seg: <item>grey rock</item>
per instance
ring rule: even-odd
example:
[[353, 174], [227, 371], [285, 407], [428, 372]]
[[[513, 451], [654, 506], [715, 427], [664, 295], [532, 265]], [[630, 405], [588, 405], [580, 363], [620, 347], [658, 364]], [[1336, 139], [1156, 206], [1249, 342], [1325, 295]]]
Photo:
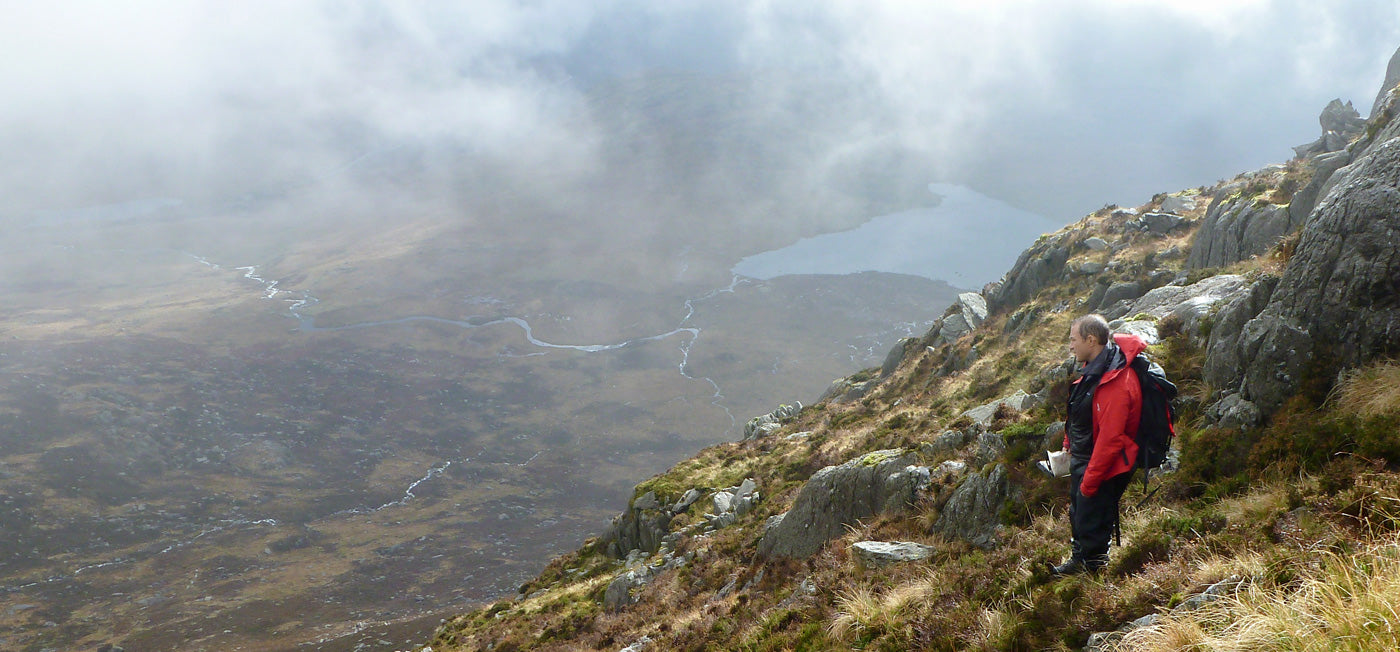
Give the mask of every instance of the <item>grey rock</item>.
[[1160, 235], [1165, 235], [1186, 223], [1186, 219], [1174, 213], [1162, 212], [1151, 212], [1143, 215], [1140, 219], [1148, 232]]
[[1202, 280], [1190, 286], [1165, 286], [1151, 290], [1135, 302], [1127, 313], [1134, 316], [1145, 314], [1159, 320], [1173, 314], [1181, 319], [1187, 332], [1196, 333], [1201, 320], [1217, 302], [1230, 299], [1247, 290], [1250, 283], [1241, 275], [1216, 275]]
[[1258, 426], [1261, 421], [1261, 414], [1257, 406], [1236, 394], [1231, 394], [1210, 407], [1206, 413], [1207, 419], [1219, 426], [1225, 428], [1239, 428], [1243, 430], [1247, 430]]
[[734, 495], [726, 491], [718, 491], [712, 498], [714, 514], [722, 514], [731, 511]]
[[1028, 394], [1023, 390], [1018, 390], [1011, 395], [968, 410], [961, 415], [969, 418], [976, 424], [983, 427], [989, 426], [995, 417], [996, 410], [1001, 406], [1005, 405], [1017, 411], [1022, 412], [1037, 407], [1042, 400], [1035, 395]]
[[633, 591], [648, 584], [652, 578], [652, 569], [640, 563], [637, 567], [622, 571], [610, 582], [604, 593], [603, 604], [605, 610], [616, 612], [636, 602]]
[[757, 488], [757, 484], [753, 478], [745, 478], [737, 488], [734, 493], [736, 499], [741, 499], [754, 493]]
[[1397, 49], [1389, 61], [1383, 83], [1374, 102], [1370, 115], [1371, 118], [1375, 118], [1379, 113], [1389, 92], [1400, 84], [1400, 49]]
[[1269, 204], [1258, 205], [1253, 197], [1228, 197], [1220, 196], [1212, 203], [1193, 238], [1190, 252], [1187, 259], [1187, 270], [1226, 266], [1269, 251], [1285, 236], [1302, 224], [1302, 220], [1296, 220], [1289, 206]]
[[1143, 320], [1132, 321], [1119, 323], [1115, 322], [1113, 326], [1113, 330], [1118, 333], [1137, 335], [1149, 345], [1157, 343], [1160, 340], [1158, 331], [1154, 322]]
[[881, 367], [881, 378], [887, 377], [893, 373], [903, 361], [910, 351], [917, 350], [920, 342], [919, 338], [903, 338], [897, 342], [893, 348], [889, 351]]
[[1193, 210], [1197, 207], [1196, 199], [1190, 196], [1174, 195], [1169, 195], [1163, 201], [1160, 209], [1164, 212], [1173, 213], [1179, 215]]
[[1330, 101], [1319, 116], [1319, 122], [1324, 132], [1333, 132], [1347, 134], [1355, 134], [1365, 129], [1365, 122], [1350, 101], [1344, 103], [1338, 98]]
[[1352, 157], [1349, 151], [1340, 151], [1320, 155], [1309, 160], [1307, 164], [1311, 169], [1311, 176], [1307, 184], [1295, 192], [1288, 207], [1290, 222], [1295, 225], [1305, 224], [1325, 188], [1330, 189], [1329, 181], [1337, 171], [1351, 162]]
[[1100, 273], [1105, 269], [1106, 265], [1103, 263], [1092, 261], [1083, 261], [1077, 265], [1076, 270], [1079, 274], [1086, 275], [1095, 275]]
[[1247, 363], [1239, 389], [1244, 398], [1256, 404], [1266, 418], [1299, 388], [1302, 371], [1311, 365], [1317, 373], [1333, 375], [1340, 369], [1362, 365], [1376, 355], [1400, 349], [1400, 282], [1400, 262], [1395, 253], [1400, 237], [1400, 138], [1392, 137], [1367, 148], [1357, 160], [1333, 175], [1338, 184], [1321, 199], [1304, 228], [1294, 253], [1267, 306], [1242, 329], [1236, 350]]
[[999, 459], [1006, 450], [1006, 442], [1002, 435], [995, 433], [983, 432], [977, 436], [975, 449], [972, 455], [972, 465], [979, 467]]
[[981, 548], [991, 548], [998, 544], [998, 532], [1000, 528], [1000, 512], [1008, 501], [1017, 499], [1019, 493], [1010, 483], [1005, 466], [999, 464], [987, 472], [969, 475], [959, 486], [950, 497], [932, 528], [934, 532], [951, 539], [961, 539]]
[[964, 432], [956, 430], [949, 430], [942, 433], [929, 442], [925, 442], [920, 445], [920, 449], [922, 453], [932, 456], [953, 451], [963, 446], [967, 440], [967, 436]]
[[638, 510], [654, 510], [659, 508], [660, 504], [654, 492], [649, 492], [633, 501], [633, 509]]
[[1139, 298], [1147, 291], [1140, 282], [1133, 281], [1114, 283], [1106, 289], [1102, 298], [1097, 305], [1100, 311], [1126, 301], [1131, 301]]
[[652, 491], [634, 501], [632, 506], [613, 519], [609, 526], [599, 537], [606, 555], [616, 559], [625, 558], [632, 551], [654, 552], [659, 548], [662, 538], [668, 534], [673, 514], [670, 509], [663, 509]]
[[996, 290], [986, 298], [992, 311], [1023, 304], [1047, 285], [1062, 275], [1069, 257], [1069, 250], [1062, 245], [1063, 236], [1052, 236], [1038, 241], [1023, 252]]
[[1244, 368], [1249, 359], [1241, 348], [1240, 341], [1245, 325], [1263, 311], [1279, 281], [1278, 276], [1267, 275], [1258, 279], [1249, 290], [1223, 302], [1217, 312], [1206, 347], [1207, 354], [1203, 368], [1203, 377], [1209, 385], [1219, 388], [1234, 388], [1240, 386], [1244, 373]]
[[678, 514], [687, 510], [704, 495], [697, 489], [692, 488], [686, 491], [683, 495], [671, 508], [672, 513]]
[[858, 400], [870, 392], [878, 383], [877, 379], [859, 382], [853, 382], [849, 377], [835, 380], [821, 396], [818, 402], [845, 403]]
[[645, 635], [630, 645], [621, 649], [619, 652], [641, 652], [649, 648], [653, 642], [650, 637]]
[[985, 299], [979, 294], [970, 292], [959, 294], [957, 300], [950, 308], [949, 314], [944, 317], [934, 344], [947, 344], [955, 341], [973, 330], [985, 320], [988, 314], [988, 308]]
[[899, 563], [924, 560], [930, 557], [936, 548], [912, 542], [862, 541], [852, 544], [851, 549], [863, 567], [872, 568], [877, 568]]
[[964, 473], [967, 469], [967, 464], [959, 460], [947, 460], [942, 463], [935, 469], [930, 472], [931, 480], [940, 480], [950, 477], [956, 477]]
[[782, 404], [771, 413], [752, 418], [746, 424], [744, 434], [744, 440], [751, 440], [766, 436], [779, 429], [785, 424], [796, 418], [802, 409], [802, 405], [799, 401], [792, 404]]
[[779, 518], [770, 518], [759, 544], [759, 555], [766, 557], [805, 558], [817, 552], [826, 542], [843, 534], [846, 527], [875, 514], [906, 509], [927, 484], [928, 472], [917, 473], [918, 466], [911, 468], [915, 458], [907, 451], [893, 449], [869, 453], [840, 465], [826, 467], [815, 473], [799, 491], [790, 510]]
[[1109, 248], [1109, 244], [1101, 238], [1097, 237], [1091, 237], [1083, 241], [1085, 246], [1095, 251], [1102, 251]]

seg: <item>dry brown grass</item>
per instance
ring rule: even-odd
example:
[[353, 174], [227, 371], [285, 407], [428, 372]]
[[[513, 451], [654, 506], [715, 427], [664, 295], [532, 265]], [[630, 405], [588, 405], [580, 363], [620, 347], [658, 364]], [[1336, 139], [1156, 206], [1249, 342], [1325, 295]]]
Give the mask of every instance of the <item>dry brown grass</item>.
[[[1277, 585], [1258, 579], [1236, 595], [1227, 597], [1192, 611], [1166, 616], [1153, 626], [1129, 632], [1119, 649], [1138, 650], [1400, 650], [1400, 536], [1392, 535], [1353, 554], [1322, 552], [1318, 564], [1304, 566], [1297, 581]], [[1244, 558], [1219, 562], [1238, 567]]]
[[1346, 375], [1333, 393], [1337, 409], [1365, 418], [1373, 418], [1400, 415], [1400, 361], [1392, 360], [1384, 360], [1351, 372]]

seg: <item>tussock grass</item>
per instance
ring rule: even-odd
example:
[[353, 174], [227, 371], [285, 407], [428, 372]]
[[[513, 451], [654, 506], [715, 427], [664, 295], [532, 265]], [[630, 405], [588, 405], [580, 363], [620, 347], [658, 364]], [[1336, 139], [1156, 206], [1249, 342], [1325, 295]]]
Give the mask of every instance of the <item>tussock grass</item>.
[[[1166, 616], [1155, 625], [1128, 633], [1118, 648], [1128, 650], [1400, 650], [1400, 536], [1391, 536], [1351, 554], [1321, 552], [1318, 563], [1301, 565], [1299, 579], [1283, 584], [1255, 582], [1237, 594], [1188, 612]], [[1238, 564], [1242, 559], [1216, 563]]]
[[882, 593], [876, 593], [863, 585], [839, 592], [836, 602], [836, 612], [828, 627], [829, 635], [838, 640], [848, 640], [869, 632], [888, 632], [905, 627], [911, 611], [918, 609], [933, 596], [938, 595], [945, 580], [935, 572], [929, 572], [920, 577], [896, 586]]
[[1366, 418], [1380, 418], [1400, 415], [1400, 361], [1386, 360], [1360, 369], [1346, 375], [1334, 392], [1334, 399], [1338, 410]]

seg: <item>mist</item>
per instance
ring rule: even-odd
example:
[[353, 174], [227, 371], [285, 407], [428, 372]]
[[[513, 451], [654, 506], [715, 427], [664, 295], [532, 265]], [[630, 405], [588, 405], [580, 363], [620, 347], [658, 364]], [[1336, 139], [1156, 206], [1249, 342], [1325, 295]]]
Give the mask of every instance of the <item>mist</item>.
[[[1312, 139], [1320, 106], [1337, 94], [1366, 110], [1400, 28], [1400, 9], [1361, 2], [1316, 4], [1280, 0], [1236, 3], [967, 3], [718, 2], [473, 3], [241, 3], [233, 5], [150, 2], [9, 7], [0, 77], [10, 99], [0, 111], [0, 144], [9, 163], [0, 173], [0, 207], [6, 214], [162, 197], [200, 203], [298, 193], [314, 203], [381, 208], [414, 197], [452, 208], [502, 186], [556, 195], [548, 204], [578, 220], [602, 219], [573, 209], [602, 196], [686, 193], [691, 201], [724, 194], [738, 165], [774, 170], [756, 195], [827, 191], [867, 198], [936, 182], [958, 183], [1063, 223], [1108, 202], [1127, 203], [1289, 157], [1277, 143]], [[670, 75], [672, 98], [626, 92]], [[691, 137], [689, 150], [667, 150], [660, 129]], [[760, 137], [732, 147], [703, 140], [717, 134]]]

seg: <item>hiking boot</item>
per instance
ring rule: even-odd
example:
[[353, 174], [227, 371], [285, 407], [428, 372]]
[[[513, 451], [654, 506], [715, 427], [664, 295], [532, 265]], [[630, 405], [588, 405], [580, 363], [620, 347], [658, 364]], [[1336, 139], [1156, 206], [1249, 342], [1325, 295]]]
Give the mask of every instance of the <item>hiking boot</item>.
[[1052, 566], [1051, 573], [1057, 576], [1068, 576], [1089, 573], [1096, 573], [1103, 569], [1107, 564], [1106, 559], [1093, 559], [1087, 560], [1077, 557], [1071, 557], [1067, 562], [1057, 566]]
[[1057, 566], [1052, 566], [1051, 573], [1057, 576], [1066, 576], [1082, 574], [1090, 570], [1083, 559], [1076, 557], [1071, 557], [1069, 560]]

